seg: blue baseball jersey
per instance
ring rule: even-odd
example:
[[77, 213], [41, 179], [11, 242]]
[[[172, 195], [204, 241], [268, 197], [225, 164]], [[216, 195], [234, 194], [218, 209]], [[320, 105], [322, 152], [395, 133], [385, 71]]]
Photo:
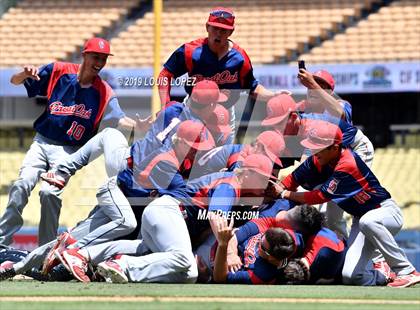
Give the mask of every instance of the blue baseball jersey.
[[[201, 121], [199, 117], [192, 112], [190, 108], [182, 103], [174, 101], [169, 103], [158, 114], [156, 119], [152, 124], [143, 139], [134, 142], [131, 148], [131, 155], [133, 160], [141, 162], [145, 157], [158, 148], [164, 145], [168, 146], [172, 146], [172, 136], [175, 134], [180, 123], [186, 120], [196, 120]], [[224, 140], [223, 134], [216, 135], [218, 136], [213, 135], [216, 145]]]
[[347, 101], [343, 100], [338, 100], [339, 104], [342, 106], [343, 110], [343, 114], [341, 118], [345, 121], [351, 125], [353, 125], [352, 116], [352, 108], [351, 104]]
[[259, 217], [270, 217], [275, 218], [278, 213], [282, 211], [287, 211], [291, 209], [297, 205], [296, 203], [287, 199], [277, 199], [270, 203], [262, 206], [258, 209], [259, 213], [258, 212]]
[[27, 91], [29, 97], [40, 96], [46, 96], [48, 104], [43, 114], [35, 121], [34, 126], [35, 130], [42, 135], [63, 145], [82, 145], [95, 135], [101, 122], [105, 126], [117, 127], [119, 120], [125, 116], [119, 105], [114, 93], [109, 85], [98, 76], [89, 87], [81, 87], [76, 76], [81, 65], [70, 63], [56, 62], [41, 67], [38, 74], [41, 80], [26, 79], [24, 85]]
[[[197, 82], [204, 80], [211, 80], [218, 84], [220, 89], [245, 89], [253, 91], [257, 87], [258, 83], [254, 76], [251, 62], [248, 56], [244, 50], [236, 44], [232, 42], [233, 46], [224, 57], [218, 60], [218, 56], [211, 51], [209, 47], [207, 38], [201, 38], [185, 44], [180, 47], [172, 54], [163, 66], [176, 77], [182, 76], [186, 73]], [[229, 100], [230, 104], [224, 104], [225, 106], [234, 105], [239, 98], [239, 93], [232, 92]], [[185, 89], [188, 94], [191, 94], [192, 86], [186, 84]]]
[[156, 150], [150, 154], [140, 162], [133, 162], [133, 166], [127, 168], [119, 173], [117, 177], [118, 185], [127, 197], [148, 197], [156, 195], [162, 196], [166, 194], [181, 200], [190, 200], [186, 192], [186, 187], [183, 176], [183, 166], [178, 160], [173, 149], [163, 145], [160, 149]]
[[292, 177], [296, 183], [308, 190], [312, 190], [321, 184], [320, 191], [325, 197], [333, 201], [349, 214], [360, 217], [370, 210], [380, 207], [380, 203], [391, 197], [388, 191], [382, 187], [376, 177], [359, 156], [349, 149], [343, 149], [337, 163], [333, 166], [327, 165], [321, 166], [315, 156], [311, 156], [292, 173]]
[[191, 199], [191, 202], [184, 205], [184, 214], [191, 237], [193, 238], [197, 236], [206, 229], [209, 228], [209, 221], [204, 217], [207, 213], [207, 211], [215, 211], [219, 210], [225, 212], [229, 212], [235, 204], [239, 201], [240, 195], [240, 186], [234, 173], [228, 172], [219, 172], [200, 177], [200, 178], [188, 181], [186, 189], [187, 193]]
[[191, 172], [191, 178], [197, 178], [209, 174], [213, 173], [218, 172], [226, 167], [227, 171], [232, 171], [236, 168], [240, 167], [242, 162], [242, 158], [241, 153], [245, 146], [241, 144], [227, 144], [213, 149], [207, 152], [200, 157], [193, 168]]
[[346, 254], [346, 248], [345, 244], [336, 234], [336, 233], [327, 228], [323, 227], [317, 234], [310, 237], [305, 241], [305, 247], [303, 255], [310, 267], [310, 282], [315, 283], [321, 279], [336, 279], [340, 278]]
[[[250, 222], [240, 227], [238, 231], [235, 233], [238, 241], [238, 253], [242, 260], [243, 266], [240, 270], [234, 273], [229, 272], [227, 275], [227, 283], [258, 284], [274, 284], [278, 275], [279, 269], [264, 259], [259, 254], [259, 249], [262, 236], [270, 227], [276, 227], [274, 218], [273, 221], [268, 225], [261, 226], [255, 225], [255, 222]], [[291, 230], [285, 229], [293, 238], [295, 242], [296, 248], [295, 252], [291, 257], [297, 257], [303, 250], [304, 244], [302, 235]], [[258, 230], [249, 229], [250, 223], [255, 226]]]

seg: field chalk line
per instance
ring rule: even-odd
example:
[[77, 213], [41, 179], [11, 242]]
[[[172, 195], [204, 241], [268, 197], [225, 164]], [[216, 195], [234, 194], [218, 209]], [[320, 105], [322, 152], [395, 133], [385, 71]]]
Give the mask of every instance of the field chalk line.
[[420, 305], [420, 300], [396, 300], [374, 299], [333, 299], [329, 298], [325, 299], [321, 298], [261, 298], [225, 297], [160, 297], [138, 296], [54, 296], [0, 296], [0, 302], [213, 302], [236, 303], [241, 303], [245, 302], [250, 303], [326, 303], [331, 304], [335, 303], [340, 304], [394, 304], [399, 305], [403, 304], [412, 305]]

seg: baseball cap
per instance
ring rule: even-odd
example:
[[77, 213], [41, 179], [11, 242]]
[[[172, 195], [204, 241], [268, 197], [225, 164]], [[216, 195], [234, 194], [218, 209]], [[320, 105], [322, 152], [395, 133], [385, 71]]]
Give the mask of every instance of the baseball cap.
[[318, 70], [320, 71], [316, 71], [313, 75], [315, 80], [320, 80], [329, 85], [332, 91], [333, 89], [334, 91], [335, 83], [333, 76], [328, 72], [329, 71], [324, 70]]
[[214, 103], [227, 101], [228, 97], [224, 93], [220, 92], [218, 85], [214, 81], [206, 80], [202, 80], [195, 85], [192, 90], [191, 97], [193, 101], [199, 104], [204, 105], [208, 105]]
[[106, 40], [102, 38], [96, 37], [89, 39], [85, 44], [82, 53], [92, 52], [105, 54], [113, 56], [114, 55], [110, 53], [110, 43]]
[[222, 7], [217, 7], [211, 10], [208, 18], [207, 25], [210, 25], [216, 27], [232, 30], [234, 29], [234, 23], [235, 17], [233, 11], [230, 9]]
[[215, 108], [210, 114], [206, 122], [206, 126], [211, 130], [218, 131], [216, 132], [223, 133], [229, 133], [233, 130], [232, 129], [229, 124], [230, 119], [229, 112], [226, 108], [219, 104], [217, 104]]
[[282, 163], [279, 157], [280, 157], [285, 148], [285, 142], [282, 134], [280, 134], [274, 131], [264, 131], [256, 138], [256, 142], [257, 142], [263, 145], [266, 154], [273, 162], [282, 167]]
[[211, 149], [215, 147], [215, 142], [212, 135], [206, 127], [201, 122], [197, 121], [190, 120], [186, 120], [180, 124], [178, 128], [176, 133], [178, 137], [184, 140], [190, 147], [200, 151], [202, 150], [206, 151]]
[[290, 112], [296, 111], [297, 108], [296, 103], [293, 98], [289, 95], [285, 94], [280, 94], [270, 99], [267, 103], [267, 114], [266, 118], [262, 122], [262, 126], [272, 126], [279, 123], [283, 120], [288, 117]]
[[262, 154], [252, 154], [247, 156], [243, 159], [243, 163], [241, 167], [241, 168], [245, 169], [249, 169], [254, 171], [262, 175], [272, 179], [276, 179], [272, 174], [273, 163], [270, 158]]
[[313, 121], [310, 125], [306, 132], [306, 138], [300, 142], [306, 148], [313, 150], [322, 150], [332, 145], [338, 144], [342, 144], [342, 132], [338, 126], [334, 124], [323, 121]]

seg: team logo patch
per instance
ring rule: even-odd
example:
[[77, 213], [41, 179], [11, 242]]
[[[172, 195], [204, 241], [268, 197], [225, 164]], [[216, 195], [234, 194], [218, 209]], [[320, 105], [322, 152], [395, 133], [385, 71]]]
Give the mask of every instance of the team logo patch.
[[333, 178], [328, 185], [327, 192], [331, 194], [334, 194], [337, 188], [339, 181], [337, 179]]
[[104, 49], [105, 45], [103, 41], [101, 39], [98, 43], [100, 49]]

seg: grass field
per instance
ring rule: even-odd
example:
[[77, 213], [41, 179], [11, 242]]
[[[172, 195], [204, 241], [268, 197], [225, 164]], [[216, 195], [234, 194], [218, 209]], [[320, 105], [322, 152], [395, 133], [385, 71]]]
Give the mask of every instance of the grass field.
[[128, 284], [124, 285], [101, 283], [84, 284], [75, 282], [63, 283], [49, 283], [30, 281], [14, 281], [0, 282], [0, 310], [10, 309], [14, 310], [23, 309], [55, 309], [66, 310], [99, 309], [103, 310], [112, 309], [122, 310], [131, 309], [193, 309], [197, 310], [218, 309], [291, 309], [295, 310], [308, 309], [336, 310], [353, 309], [403, 310], [407, 309], [420, 310], [420, 286], [404, 289], [394, 289], [383, 287], [312, 286], [277, 286], [199, 285], [157, 284]]

